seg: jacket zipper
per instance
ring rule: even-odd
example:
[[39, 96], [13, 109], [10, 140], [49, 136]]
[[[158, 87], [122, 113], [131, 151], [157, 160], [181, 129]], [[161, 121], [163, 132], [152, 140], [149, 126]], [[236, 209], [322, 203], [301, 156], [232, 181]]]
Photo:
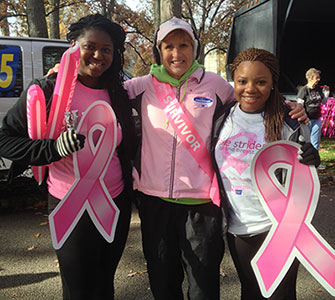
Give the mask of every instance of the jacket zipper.
[[[174, 132], [172, 150], [171, 162], [170, 177], [169, 194], [168, 198], [173, 198], [174, 181], [175, 173], [175, 162], [176, 152], [177, 138], [177, 134], [178, 133]], [[178, 87], [176, 97], [178, 100], [179, 102], [180, 96], [180, 89], [182, 84]]]

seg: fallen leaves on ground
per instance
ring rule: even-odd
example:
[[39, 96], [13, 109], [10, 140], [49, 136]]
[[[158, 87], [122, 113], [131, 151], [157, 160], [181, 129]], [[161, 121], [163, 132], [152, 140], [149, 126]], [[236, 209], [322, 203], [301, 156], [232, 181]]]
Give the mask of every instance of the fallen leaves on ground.
[[220, 267], [220, 276], [225, 277], [227, 276], [223, 268]]
[[135, 275], [139, 275], [147, 273], [147, 270], [141, 270], [143, 271], [139, 271], [133, 272], [128, 274], [127, 277], [134, 277]]

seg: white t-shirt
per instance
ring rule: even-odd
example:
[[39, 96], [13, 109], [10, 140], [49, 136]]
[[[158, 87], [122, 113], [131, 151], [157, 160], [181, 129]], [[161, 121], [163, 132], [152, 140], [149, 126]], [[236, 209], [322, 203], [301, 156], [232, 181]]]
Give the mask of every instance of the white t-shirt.
[[253, 158], [257, 151], [261, 149], [266, 144], [265, 139], [265, 127], [263, 121], [262, 113], [246, 113], [241, 110], [237, 103], [232, 109], [220, 133], [218, 142], [215, 149], [215, 156], [220, 172], [221, 177], [230, 203], [230, 215], [228, 231], [233, 234], [241, 235], [248, 234], [258, 234], [269, 230], [271, 226], [271, 222], [264, 210], [257, 195], [252, 186], [250, 171], [250, 166]]

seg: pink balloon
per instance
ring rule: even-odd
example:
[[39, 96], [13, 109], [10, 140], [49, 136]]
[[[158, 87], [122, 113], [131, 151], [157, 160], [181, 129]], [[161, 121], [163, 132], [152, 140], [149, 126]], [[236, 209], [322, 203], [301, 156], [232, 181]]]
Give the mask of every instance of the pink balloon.
[[[42, 89], [37, 85], [31, 85], [27, 92], [27, 103], [26, 101], [27, 109], [28, 135], [32, 139], [40, 139], [44, 138], [46, 131], [46, 108], [45, 97]], [[44, 178], [45, 174], [45, 167], [39, 166], [32, 166], [32, 169], [35, 180], [40, 184], [41, 184]]]
[[79, 66], [80, 56], [80, 48], [78, 43], [73, 47], [69, 48], [63, 55], [60, 64], [56, 82], [52, 100], [51, 108], [49, 114], [47, 126], [47, 132], [46, 137], [51, 138], [57, 138], [63, 130], [65, 122], [64, 113], [69, 110], [74, 90], [75, 84], [77, 79]]
[[[46, 112], [45, 97], [42, 89], [38, 85], [33, 85], [28, 89], [27, 100], [27, 110], [28, 130], [29, 138], [34, 139], [50, 138], [54, 139], [58, 137], [64, 128], [64, 113], [69, 110], [78, 74], [80, 55], [80, 49], [78, 43], [64, 52], [60, 64], [52, 100], [51, 108], [49, 114], [48, 121], [46, 124]], [[46, 166], [32, 166], [34, 177], [39, 184], [41, 184], [43, 180]]]

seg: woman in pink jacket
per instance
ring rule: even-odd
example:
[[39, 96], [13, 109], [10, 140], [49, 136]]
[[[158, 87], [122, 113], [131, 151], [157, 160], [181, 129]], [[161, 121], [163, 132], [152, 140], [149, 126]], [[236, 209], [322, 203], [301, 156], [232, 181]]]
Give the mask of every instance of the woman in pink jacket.
[[213, 176], [210, 158], [208, 150], [213, 116], [216, 110], [234, 99], [232, 86], [216, 74], [206, 71], [196, 60], [200, 51], [199, 42], [192, 27], [184, 21], [174, 17], [161, 24], [156, 33], [153, 52], [156, 63], [152, 67], [149, 75], [127, 81], [125, 87], [134, 106], [139, 113], [141, 129], [141, 144], [133, 173], [134, 181], [134, 188], [138, 190], [138, 199], [144, 250], [152, 292], [156, 300], [183, 300], [182, 285], [185, 270], [188, 281], [188, 298], [194, 300], [219, 299], [219, 267], [224, 251], [224, 245], [221, 228], [227, 226], [220, 207], [213, 203], [210, 193]]

